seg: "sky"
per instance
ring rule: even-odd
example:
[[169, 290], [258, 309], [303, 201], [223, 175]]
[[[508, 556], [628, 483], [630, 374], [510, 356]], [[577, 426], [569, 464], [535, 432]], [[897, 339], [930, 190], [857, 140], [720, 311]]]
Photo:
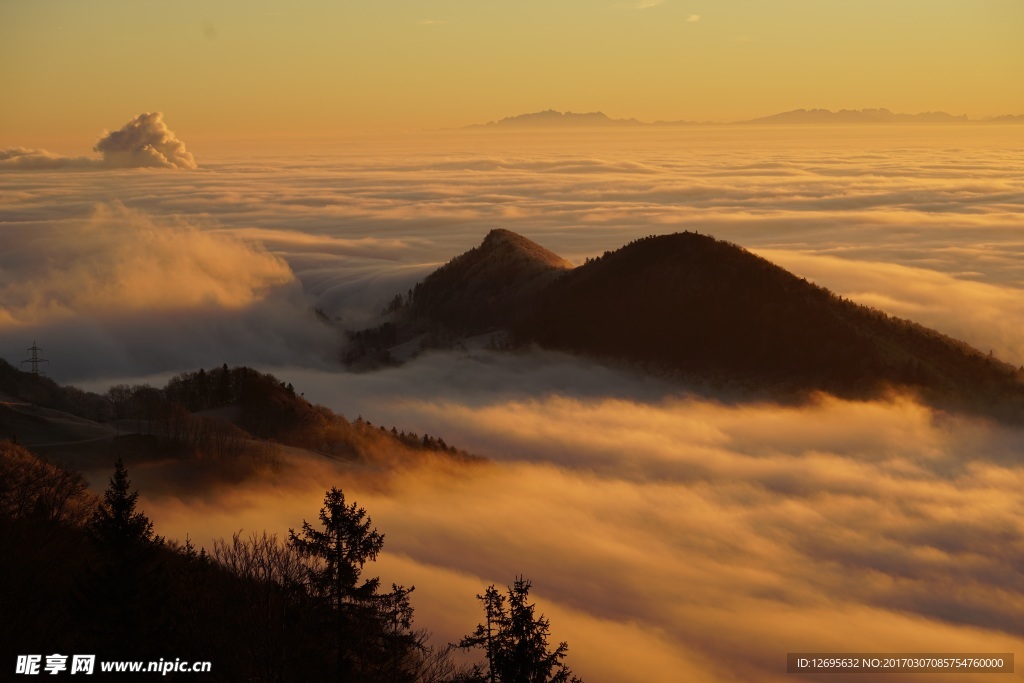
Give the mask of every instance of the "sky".
[[0, 5], [0, 147], [20, 145], [76, 152], [118, 121], [141, 112], [163, 111], [185, 139], [343, 137], [366, 131], [457, 127], [550, 108], [653, 120], [733, 121], [799, 108], [885, 108], [906, 113], [939, 110], [976, 117], [1024, 113], [1024, 91], [1017, 78], [1024, 70], [1024, 50], [1019, 39], [1024, 7], [1018, 0], [865, 0], [855, 3], [810, 0], [431, 0], [317, 0], [277, 1], [117, 0], [8, 0]]

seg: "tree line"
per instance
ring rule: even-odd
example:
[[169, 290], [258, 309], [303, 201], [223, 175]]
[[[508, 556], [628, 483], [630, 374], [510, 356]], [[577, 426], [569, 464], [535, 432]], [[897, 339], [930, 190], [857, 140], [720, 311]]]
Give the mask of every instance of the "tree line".
[[273, 376], [244, 366], [229, 368], [225, 363], [221, 368], [184, 372], [172, 377], [164, 387], [122, 384], [111, 387], [105, 395], [112, 408], [113, 417], [128, 430], [158, 437], [162, 451], [173, 450], [190, 454], [212, 454], [217, 457], [255, 456], [257, 461], [272, 462], [276, 457], [268, 442], [280, 443], [343, 458], [358, 458], [379, 450], [402, 446], [413, 451], [432, 451], [471, 460], [469, 455], [440, 438], [376, 426], [360, 417], [352, 421], [322, 405], [312, 403], [296, 392], [293, 386]]
[[[415, 627], [410, 585], [383, 587], [378, 577], [365, 576], [364, 570], [382, 551], [384, 540], [365, 511], [336, 487], [327, 491], [316, 522], [304, 521], [283, 540], [265, 532], [217, 540], [209, 551], [157, 535], [153, 523], [140, 507], [124, 463], [118, 460], [102, 497], [91, 494], [80, 472], [44, 460], [10, 441], [0, 441], [0, 540], [5, 560], [0, 566], [0, 601], [7, 616], [0, 625], [0, 639], [9, 655], [50, 652], [94, 653], [109, 659], [187, 658], [214, 662], [210, 680], [308, 681], [329, 680], [377, 683], [559, 683], [578, 681], [565, 666], [566, 643], [549, 648], [549, 621], [529, 601], [530, 582], [519, 576], [504, 595], [492, 585], [480, 596], [485, 620], [457, 644], [430, 645], [428, 631]], [[458, 648], [483, 650], [484, 662], [460, 665], [454, 655]]]

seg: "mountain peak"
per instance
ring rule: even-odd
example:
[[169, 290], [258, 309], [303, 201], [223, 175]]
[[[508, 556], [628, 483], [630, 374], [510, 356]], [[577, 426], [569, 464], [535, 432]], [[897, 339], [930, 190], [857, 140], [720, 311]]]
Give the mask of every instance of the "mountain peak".
[[570, 262], [539, 244], [515, 232], [501, 228], [494, 228], [486, 235], [480, 246], [463, 256], [479, 250], [478, 256], [486, 258], [495, 256], [500, 253], [514, 259], [530, 262], [541, 268], [556, 268], [561, 269], [574, 267]]
[[532, 297], [560, 274], [574, 267], [569, 261], [518, 233], [501, 228], [490, 230], [480, 245], [454, 258], [416, 286], [413, 299], [415, 316], [428, 319], [468, 334], [474, 334], [505, 324], [530, 310]]

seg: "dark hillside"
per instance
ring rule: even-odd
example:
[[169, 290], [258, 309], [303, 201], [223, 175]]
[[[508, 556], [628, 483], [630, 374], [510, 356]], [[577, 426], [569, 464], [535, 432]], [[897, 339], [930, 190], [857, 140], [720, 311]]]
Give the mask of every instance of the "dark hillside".
[[[214, 540], [211, 550], [195, 548], [188, 536], [183, 544], [154, 533], [160, 527], [144, 513], [123, 463], [118, 461], [109, 486], [100, 498], [89, 492], [84, 475], [66, 466], [50, 462], [11, 442], [0, 439], [0, 549], [0, 601], [6, 618], [0, 621], [0, 656], [11, 665], [27, 653], [89, 653], [96, 656], [93, 674], [101, 680], [156, 680], [157, 675], [104, 676], [101, 663], [113, 660], [211, 663], [207, 673], [192, 671], [186, 679], [200, 681], [345, 681], [431, 683], [483, 683], [468, 666], [460, 666], [450, 656], [451, 648], [427, 645], [428, 632], [413, 626], [414, 615], [408, 589], [392, 584], [392, 592], [383, 591], [377, 578], [360, 577], [365, 561], [377, 557], [360, 550], [349, 552], [334, 571], [351, 580], [318, 581], [325, 552], [265, 532]], [[335, 529], [350, 521], [365, 522], [363, 539], [371, 533], [383, 543], [362, 508], [341, 509]]]
[[844, 396], [870, 396], [890, 386], [913, 387], [929, 398], [969, 405], [994, 402], [1015, 414], [1024, 395], [1018, 370], [940, 333], [843, 299], [735, 245], [699, 234], [683, 233], [642, 239], [573, 270], [546, 287], [534, 312], [514, 328], [520, 338], [551, 348], [641, 363], [649, 367], [697, 378], [726, 381], [757, 389], [770, 388], [785, 391], [824, 390]]
[[45, 376], [23, 371], [0, 358], [0, 393], [13, 399], [29, 402], [39, 406], [63, 411], [95, 421], [103, 421], [111, 417], [110, 408], [103, 397], [91, 392], [86, 392], [72, 386], [62, 386]]

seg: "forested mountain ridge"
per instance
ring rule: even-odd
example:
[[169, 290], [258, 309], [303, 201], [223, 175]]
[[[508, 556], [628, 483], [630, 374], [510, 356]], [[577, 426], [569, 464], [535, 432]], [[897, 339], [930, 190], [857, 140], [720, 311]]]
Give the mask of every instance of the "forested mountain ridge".
[[1019, 370], [939, 332], [847, 300], [735, 245], [693, 232], [641, 239], [571, 271], [543, 291], [535, 313], [513, 328], [518, 336], [545, 347], [633, 361], [686, 376], [727, 382], [751, 388], [773, 387], [785, 391], [821, 390], [843, 396], [869, 397], [893, 387], [911, 388], [926, 398], [967, 407], [984, 404], [1009, 416], [1019, 414], [1024, 393]]
[[172, 377], [162, 389], [146, 384], [113, 386], [102, 395], [59, 384], [48, 378], [17, 370], [0, 358], [0, 395], [13, 400], [0, 400], [0, 439], [12, 439], [62, 460], [86, 458], [95, 462], [109, 462], [120, 455], [133, 462], [151, 458], [185, 458], [194, 461], [195, 471], [237, 479], [276, 464], [279, 446], [295, 447], [335, 459], [373, 461], [386, 452], [388, 459], [416, 459], [432, 453], [466, 462], [481, 459], [446, 443], [444, 438], [376, 425], [360, 416], [352, 420], [305, 399], [290, 384], [245, 366], [184, 372]]
[[[915, 393], [932, 404], [1016, 421], [1024, 418], [1024, 388], [1021, 371], [952, 337], [843, 298], [731, 243], [700, 234], [687, 232], [642, 238], [574, 268], [554, 267], [557, 257], [544, 249], [545, 259], [536, 261], [532, 272], [548, 271], [520, 286], [517, 279], [484, 270], [489, 262], [477, 260], [475, 269], [461, 267], [489, 242], [455, 259], [417, 285], [408, 301], [392, 311], [397, 340], [419, 333], [434, 341], [490, 331], [502, 334], [510, 346], [534, 345], [636, 366], [651, 372], [706, 386], [785, 397], [822, 391], [845, 397], [870, 398], [894, 389]], [[488, 296], [478, 283], [504, 282], [524, 296]], [[523, 253], [539, 253], [544, 248], [534, 244]], [[530, 241], [518, 235], [517, 245]]]

